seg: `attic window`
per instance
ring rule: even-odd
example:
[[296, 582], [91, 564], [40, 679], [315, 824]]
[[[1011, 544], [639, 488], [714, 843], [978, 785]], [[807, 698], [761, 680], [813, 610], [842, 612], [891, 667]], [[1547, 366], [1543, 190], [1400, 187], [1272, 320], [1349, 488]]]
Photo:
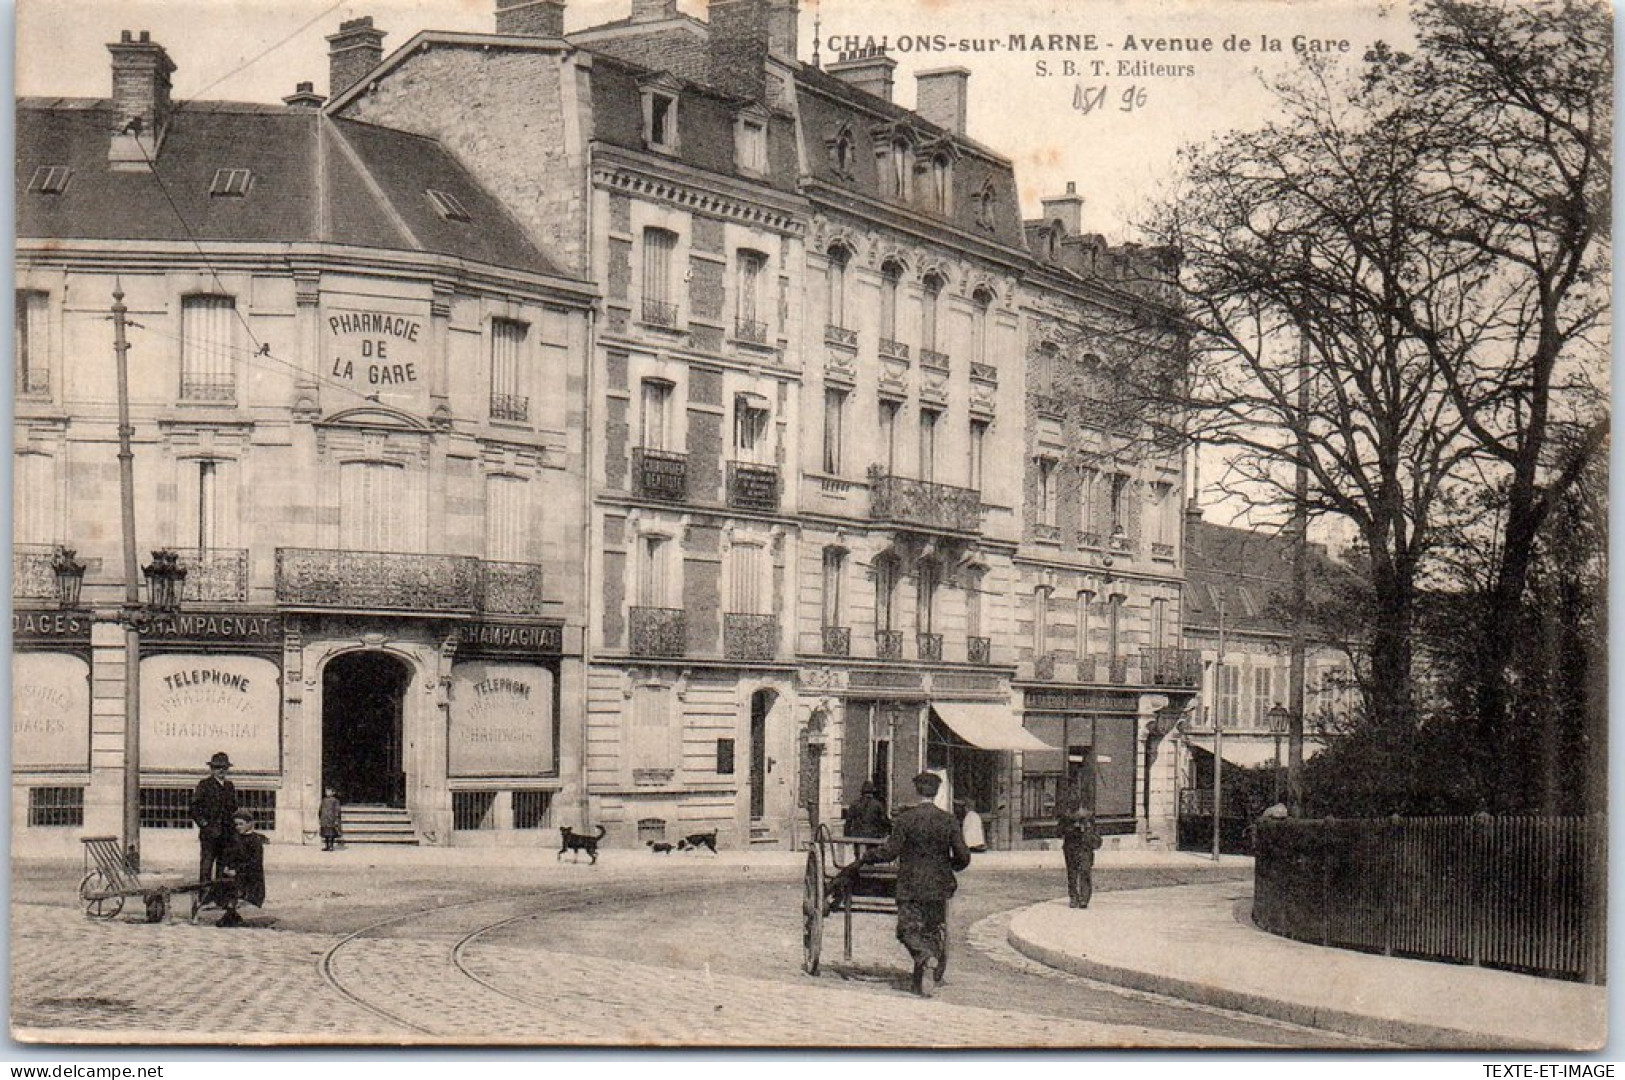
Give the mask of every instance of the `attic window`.
[[677, 148], [677, 115], [678, 97], [673, 93], [646, 88], [644, 95], [645, 142], [650, 148], [674, 152]]
[[72, 175], [72, 170], [65, 166], [42, 166], [37, 168], [28, 185], [27, 192], [50, 195], [61, 194], [67, 187]]
[[252, 180], [251, 171], [247, 169], [231, 168], [217, 169], [212, 182], [210, 191], [211, 197], [244, 197], [248, 193]]
[[437, 189], [426, 189], [426, 194], [438, 213], [447, 220], [465, 223], [471, 223], [473, 219], [468, 211], [454, 195]]

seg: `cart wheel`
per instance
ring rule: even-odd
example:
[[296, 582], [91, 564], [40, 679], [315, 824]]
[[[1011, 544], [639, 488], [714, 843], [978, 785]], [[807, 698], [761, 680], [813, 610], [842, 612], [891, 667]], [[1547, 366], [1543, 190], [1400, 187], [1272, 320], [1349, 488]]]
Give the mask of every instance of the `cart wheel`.
[[168, 915], [169, 907], [169, 899], [166, 893], [161, 892], [148, 895], [145, 899], [146, 917], [147, 923], [162, 923]]
[[818, 975], [821, 949], [823, 920], [825, 915], [826, 897], [822, 847], [816, 843], [809, 849], [804, 880], [803, 917], [804, 971], [810, 975]]
[[123, 906], [123, 897], [118, 895], [96, 895], [110, 893], [111, 883], [100, 869], [87, 873], [80, 883], [79, 894], [87, 916], [99, 919], [110, 919], [119, 914]]

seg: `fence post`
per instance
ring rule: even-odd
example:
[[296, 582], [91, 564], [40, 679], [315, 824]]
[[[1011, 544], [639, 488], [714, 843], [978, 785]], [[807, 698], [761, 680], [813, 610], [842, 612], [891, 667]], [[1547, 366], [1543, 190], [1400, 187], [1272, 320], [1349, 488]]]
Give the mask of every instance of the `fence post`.
[[1335, 818], [1328, 817], [1321, 820], [1321, 838], [1320, 851], [1321, 873], [1320, 905], [1321, 919], [1321, 945], [1331, 945], [1331, 835]]
[[1469, 958], [1472, 965], [1481, 967], [1484, 948], [1484, 925], [1485, 919], [1484, 902], [1488, 860], [1486, 851], [1488, 827], [1494, 819], [1485, 811], [1479, 811], [1470, 818], [1468, 825], [1470, 887], [1468, 916]]
[[1398, 813], [1391, 815], [1383, 832], [1385, 838], [1386, 860], [1382, 900], [1383, 940], [1384, 955], [1392, 956], [1394, 952], [1394, 936], [1395, 908], [1399, 882], [1399, 854], [1403, 833], [1403, 821]]

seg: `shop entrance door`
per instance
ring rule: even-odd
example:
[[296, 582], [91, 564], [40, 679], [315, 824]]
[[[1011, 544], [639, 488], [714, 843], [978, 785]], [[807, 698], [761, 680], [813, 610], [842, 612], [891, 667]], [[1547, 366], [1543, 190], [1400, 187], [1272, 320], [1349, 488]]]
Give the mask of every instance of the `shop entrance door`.
[[345, 803], [404, 807], [406, 786], [403, 764], [403, 705], [411, 673], [407, 663], [380, 652], [354, 652], [334, 658], [323, 672], [323, 715], [322, 786], [334, 788]]

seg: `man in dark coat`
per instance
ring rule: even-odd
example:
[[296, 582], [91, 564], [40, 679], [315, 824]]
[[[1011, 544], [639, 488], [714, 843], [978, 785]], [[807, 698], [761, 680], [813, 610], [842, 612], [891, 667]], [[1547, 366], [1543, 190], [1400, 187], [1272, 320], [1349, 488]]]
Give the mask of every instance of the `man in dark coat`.
[[876, 785], [872, 782], [866, 782], [862, 785], [859, 798], [846, 810], [844, 824], [845, 835], [854, 837], [885, 838], [891, 831], [892, 825], [884, 804], [879, 799]]
[[1063, 854], [1066, 866], [1070, 907], [1087, 908], [1092, 897], [1092, 874], [1096, 851], [1102, 847], [1102, 839], [1097, 830], [1093, 810], [1079, 801], [1061, 820]]
[[935, 773], [921, 772], [913, 781], [921, 801], [898, 812], [888, 841], [862, 857], [861, 864], [898, 860], [896, 894], [898, 917], [896, 934], [913, 959], [913, 984], [915, 992], [925, 997], [932, 996], [945, 961], [947, 902], [957, 889], [956, 873], [969, 867], [971, 856], [954, 815], [937, 807], [933, 801], [942, 780]]
[[198, 881], [207, 882], [214, 879], [226, 845], [230, 843], [233, 833], [232, 819], [239, 806], [234, 786], [226, 775], [232, 764], [226, 752], [216, 752], [209, 761], [210, 775], [197, 784], [190, 803], [190, 816], [199, 829], [200, 857]]
[[226, 928], [241, 926], [244, 922], [238, 910], [240, 904], [245, 902], [258, 907], [263, 907], [266, 893], [264, 870], [264, 848], [268, 841], [264, 835], [254, 831], [254, 817], [248, 810], [237, 810], [232, 819], [233, 831], [223, 846], [220, 867], [222, 877], [214, 887], [211, 900], [225, 908], [225, 914], [217, 925]]

